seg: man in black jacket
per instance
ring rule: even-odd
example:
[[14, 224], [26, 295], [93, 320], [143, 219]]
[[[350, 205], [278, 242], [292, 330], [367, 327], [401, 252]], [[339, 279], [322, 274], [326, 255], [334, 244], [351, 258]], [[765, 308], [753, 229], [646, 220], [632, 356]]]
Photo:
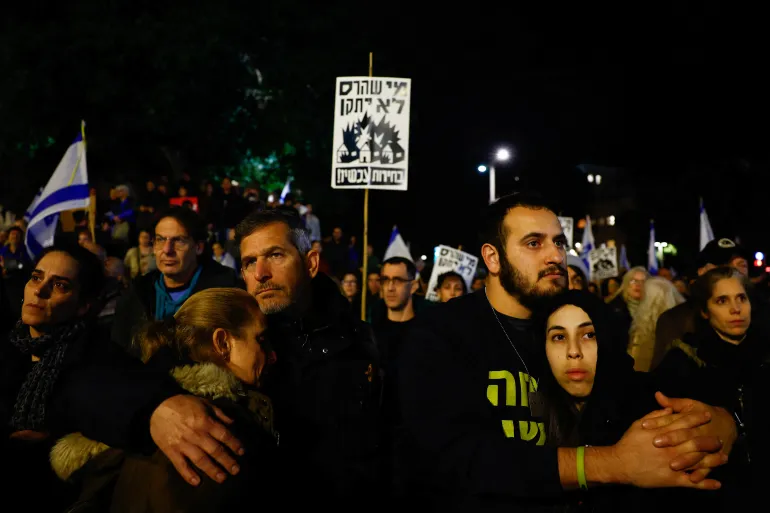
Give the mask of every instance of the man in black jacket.
[[[538, 382], [548, 365], [536, 357], [544, 336], [531, 322], [532, 312], [540, 300], [562, 292], [567, 289], [566, 240], [556, 214], [538, 197], [518, 194], [502, 198], [489, 207], [482, 222], [482, 256], [489, 271], [487, 288], [426, 311], [411, 330], [401, 359], [400, 382], [402, 413], [410, 447], [412, 493], [426, 502], [419, 505], [430, 511], [519, 511], [539, 508], [559, 499], [562, 490], [577, 488], [581, 476], [588, 486], [612, 483], [649, 487], [678, 486], [706, 488], [716, 486], [701, 470], [691, 475], [675, 471], [701, 462], [706, 468], [723, 463], [722, 455], [716, 454], [722, 447], [716, 434], [729, 446], [735, 438], [735, 426], [728, 412], [688, 400], [673, 400], [673, 410], [691, 412], [683, 416], [665, 415], [634, 424], [614, 447], [586, 447], [582, 466], [576, 448], [547, 447], [541, 399], [538, 395]], [[707, 412], [713, 422], [704, 425]], [[658, 399], [669, 407], [669, 399]], [[630, 360], [627, 372], [634, 372]]]
[[161, 320], [174, 315], [188, 297], [197, 292], [208, 288], [237, 286], [237, 277], [232, 270], [204, 257], [206, 233], [204, 223], [195, 212], [185, 208], [175, 207], [167, 211], [155, 224], [153, 245], [158, 269], [136, 279], [129, 290], [117, 305], [112, 330], [112, 339], [131, 353], [133, 335], [148, 321]]
[[377, 483], [377, 458], [379, 401], [378, 354], [370, 329], [350, 312], [349, 305], [330, 278], [318, 272], [319, 254], [311, 249], [311, 243], [298, 216], [272, 211], [251, 213], [236, 229], [240, 243], [243, 275], [248, 291], [255, 296], [262, 311], [268, 315], [268, 334], [276, 353], [276, 360], [271, 368], [266, 391], [274, 403], [277, 429], [280, 433], [280, 457], [283, 475], [302, 491], [289, 499], [318, 506], [325, 505], [346, 509], [359, 509], [370, 502]]

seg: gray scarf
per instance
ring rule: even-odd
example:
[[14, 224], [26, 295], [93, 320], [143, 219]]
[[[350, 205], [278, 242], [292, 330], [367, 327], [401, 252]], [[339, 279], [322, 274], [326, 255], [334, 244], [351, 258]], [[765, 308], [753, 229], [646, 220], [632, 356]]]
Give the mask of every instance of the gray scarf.
[[65, 355], [72, 342], [80, 335], [84, 328], [84, 323], [80, 322], [57, 326], [52, 331], [37, 338], [30, 337], [29, 327], [19, 322], [16, 327], [9, 335], [10, 342], [25, 356], [36, 356], [40, 359], [29, 372], [17, 395], [12, 417], [10, 421], [11, 427], [17, 431], [26, 430], [44, 430], [46, 426], [46, 409], [52, 392], [63, 365]]

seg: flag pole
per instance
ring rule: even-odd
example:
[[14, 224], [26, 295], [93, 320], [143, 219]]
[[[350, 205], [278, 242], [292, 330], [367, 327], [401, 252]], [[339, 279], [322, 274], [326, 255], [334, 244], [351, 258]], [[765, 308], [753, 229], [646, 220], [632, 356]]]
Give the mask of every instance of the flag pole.
[[[361, 317], [362, 321], [366, 321], [366, 302], [368, 291], [368, 222], [369, 200], [369, 184], [367, 184], [367, 188], [365, 189], [364, 204], [363, 249], [362, 250], [363, 266], [361, 294]], [[373, 52], [369, 52], [369, 78], [373, 77]]]
[[[90, 188], [89, 201], [89, 205], [86, 211], [88, 215], [88, 224], [92, 239], [92, 241], [96, 241], [95, 233], [96, 219], [96, 196], [95, 189]], [[84, 148], [84, 152], [87, 151], [86, 144], [87, 146], [85, 131], [86, 122], [81, 119], [81, 134]]]

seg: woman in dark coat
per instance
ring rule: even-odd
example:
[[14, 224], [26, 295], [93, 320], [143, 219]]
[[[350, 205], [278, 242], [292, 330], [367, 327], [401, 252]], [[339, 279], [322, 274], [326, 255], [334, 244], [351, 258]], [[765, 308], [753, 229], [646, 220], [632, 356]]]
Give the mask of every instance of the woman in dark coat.
[[68, 501], [74, 490], [57, 482], [48, 462], [49, 451], [57, 436], [75, 430], [88, 431], [89, 427], [80, 425], [77, 414], [78, 408], [71, 403], [75, 378], [84, 366], [90, 365], [94, 353], [90, 349], [98, 335], [94, 330], [90, 314], [104, 283], [102, 266], [97, 257], [79, 246], [55, 246], [42, 252], [33, 267], [30, 279], [25, 286], [21, 318], [0, 344], [0, 427], [2, 434], [0, 445], [0, 459], [7, 470], [2, 479], [3, 486], [29, 501], [32, 510], [55, 511]]
[[183, 479], [160, 450], [151, 455], [123, 453], [74, 433], [62, 438], [52, 450], [51, 463], [60, 478], [82, 483], [82, 492], [77, 511], [97, 511], [108, 510], [112, 513], [134, 513], [168, 511], [193, 513], [234, 510], [257, 501], [257, 497], [274, 492], [275, 466], [273, 462], [278, 444], [278, 433], [273, 430], [272, 403], [259, 389], [273, 356], [264, 337], [265, 320], [254, 297], [241, 289], [229, 288], [211, 288], [197, 293], [189, 298], [171, 320], [154, 322], [139, 334], [137, 341], [143, 359], [148, 367], [166, 372], [188, 393], [207, 399], [235, 422], [228, 427], [243, 444], [245, 452], [238, 460], [240, 471], [220, 484], [202, 475], [199, 486], [192, 486]]
[[698, 278], [692, 289], [692, 300], [700, 313], [701, 318], [695, 332], [673, 342], [672, 347], [654, 373], [665, 394], [690, 397], [734, 412], [739, 437], [732, 450], [728, 464], [713, 474], [722, 481], [723, 487], [719, 492], [719, 502], [713, 501], [707, 505], [713, 509], [717, 504], [722, 511], [755, 510], [770, 477], [767, 464], [770, 459], [770, 446], [766, 438], [770, 428], [770, 416], [767, 399], [770, 392], [770, 332], [767, 321], [759, 316], [752, 316], [752, 306], [745, 277], [730, 267], [719, 267]]

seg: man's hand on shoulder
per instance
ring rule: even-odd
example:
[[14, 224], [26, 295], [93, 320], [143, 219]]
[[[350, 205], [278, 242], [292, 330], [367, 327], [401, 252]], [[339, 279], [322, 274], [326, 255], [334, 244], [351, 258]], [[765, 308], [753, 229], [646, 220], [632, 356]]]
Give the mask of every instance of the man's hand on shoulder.
[[191, 468], [190, 463], [221, 484], [226, 478], [225, 470], [235, 476], [240, 470], [232, 454], [242, 455], [244, 452], [240, 442], [219, 422], [212, 418], [212, 414], [227, 425], [234, 422], [218, 408], [197, 397], [190, 395], [176, 395], [160, 404], [153, 413], [150, 420], [150, 433], [155, 444], [169, 459], [177, 470], [188, 483], [197, 486], [200, 482], [200, 476]]

